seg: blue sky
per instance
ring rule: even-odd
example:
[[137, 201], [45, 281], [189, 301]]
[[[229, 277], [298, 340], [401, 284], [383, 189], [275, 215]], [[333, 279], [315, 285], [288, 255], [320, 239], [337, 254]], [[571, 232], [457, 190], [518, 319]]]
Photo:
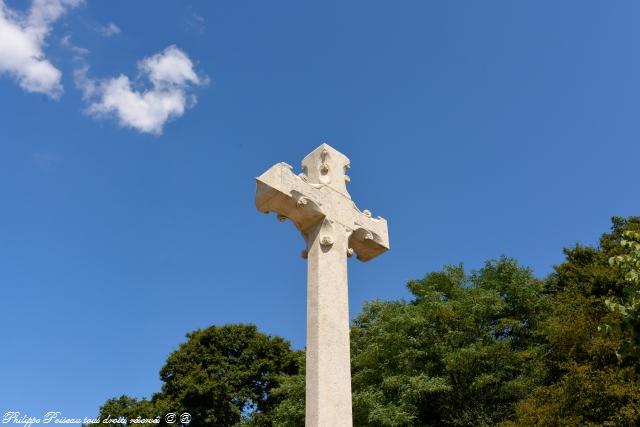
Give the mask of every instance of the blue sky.
[[258, 213], [254, 207], [255, 177], [280, 160], [298, 167], [303, 156], [325, 141], [351, 158], [351, 194], [359, 207], [389, 219], [391, 251], [367, 264], [350, 261], [350, 309], [353, 317], [367, 300], [408, 298], [404, 283], [448, 264], [463, 262], [471, 270], [502, 254], [513, 256], [543, 278], [562, 257], [562, 248], [577, 242], [593, 244], [608, 227], [610, 216], [640, 214], [637, 190], [640, 129], [640, 5], [634, 1], [354, 2], [137, 1], [43, 0], [36, 2], [0, 0], [0, 245], [0, 340], [0, 412], [17, 411], [36, 416], [53, 409], [71, 417], [93, 416], [107, 398], [120, 395], [149, 396], [161, 387], [157, 372], [187, 332], [214, 324], [253, 322], [264, 332], [281, 335], [302, 349], [305, 338], [306, 265], [299, 255], [304, 243], [292, 225]]

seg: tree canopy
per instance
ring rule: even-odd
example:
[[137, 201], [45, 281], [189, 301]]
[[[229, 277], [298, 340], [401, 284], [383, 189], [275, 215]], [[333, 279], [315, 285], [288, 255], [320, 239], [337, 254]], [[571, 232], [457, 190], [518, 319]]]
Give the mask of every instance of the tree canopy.
[[[622, 339], [620, 326], [623, 320], [621, 316], [607, 307], [607, 301], [614, 299], [624, 299], [630, 290], [623, 271], [608, 261], [612, 257], [625, 254], [628, 250], [621, 244], [625, 231], [640, 229], [640, 217], [626, 219], [614, 218], [611, 232], [601, 236], [599, 247], [593, 248], [579, 245], [565, 250], [566, 261], [555, 268], [555, 272], [545, 281], [546, 292], [550, 295], [550, 312], [541, 326], [541, 331], [546, 338], [544, 361], [548, 373], [543, 385], [533, 389], [527, 397], [516, 404], [516, 418], [508, 425], [519, 426], [634, 426], [640, 424], [640, 378], [638, 374], [638, 358], [628, 358], [621, 362], [616, 354]], [[603, 331], [602, 324], [614, 326]]]
[[270, 391], [278, 385], [280, 376], [297, 374], [296, 354], [285, 339], [260, 333], [254, 325], [231, 324], [219, 327], [214, 326], [187, 334], [188, 340], [172, 353], [160, 371], [160, 377], [163, 383], [161, 391], [153, 395], [151, 399], [136, 399], [125, 396], [108, 400], [100, 409], [100, 417], [103, 421], [107, 416], [114, 418], [121, 416], [130, 420], [138, 416], [145, 418], [163, 417], [161, 425], [165, 425], [164, 415], [171, 412], [178, 414], [187, 413], [191, 415], [190, 427], [249, 425], [258, 426], [271, 425], [270, 414], [278, 399]]

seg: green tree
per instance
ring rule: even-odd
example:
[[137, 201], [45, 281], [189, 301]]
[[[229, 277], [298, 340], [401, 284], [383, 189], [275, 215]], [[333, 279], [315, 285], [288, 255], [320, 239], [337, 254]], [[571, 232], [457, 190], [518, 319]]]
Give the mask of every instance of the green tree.
[[[628, 284], [628, 290], [624, 296], [618, 300], [608, 298], [605, 302], [609, 309], [619, 314], [622, 318], [619, 327], [619, 332], [622, 337], [622, 341], [617, 351], [618, 358], [621, 359], [628, 357], [636, 359], [640, 356], [640, 232], [630, 230], [626, 230], [620, 242], [621, 246], [627, 249], [627, 253], [620, 255], [613, 256], [609, 259], [610, 265], [620, 267]], [[609, 329], [611, 325], [607, 325]]]
[[170, 355], [160, 374], [163, 385], [161, 391], [149, 399], [133, 399], [126, 396], [108, 400], [100, 409], [100, 418], [123, 416], [130, 419], [136, 417], [151, 418], [171, 412], [179, 414], [186, 412], [191, 415], [190, 427], [211, 426], [272, 426], [271, 411], [278, 402], [278, 397], [272, 394], [272, 390], [278, 387], [282, 375], [294, 375], [298, 370], [296, 353], [290, 349], [290, 344], [282, 338], [270, 336], [258, 332], [254, 325], [233, 324], [219, 327], [214, 326], [187, 334], [188, 340]]
[[368, 304], [356, 320], [352, 329], [354, 412], [358, 426], [492, 426], [512, 413], [513, 403], [530, 391], [539, 376], [537, 344], [540, 339], [535, 330], [546, 309], [541, 284], [528, 269], [518, 266], [514, 260], [503, 258], [489, 263], [476, 273], [467, 276], [461, 266], [450, 267], [407, 284], [415, 299], [410, 302], [375, 302]]
[[[546, 309], [541, 284], [528, 270], [517, 265], [514, 260], [504, 258], [487, 264], [475, 274], [467, 275], [461, 266], [446, 267], [443, 271], [429, 274], [424, 279], [409, 282], [408, 287], [414, 297], [412, 301], [375, 301], [367, 304], [351, 328], [352, 376], [354, 422], [356, 426], [491, 426], [512, 414], [514, 402], [527, 394], [537, 382], [540, 356], [535, 345], [542, 339], [535, 330]], [[304, 377], [301, 373], [284, 381], [278, 391], [287, 397], [275, 409], [278, 425], [295, 427], [304, 425]]]
[[556, 426], [560, 427], [589, 426], [632, 427], [638, 425], [640, 400], [637, 381], [633, 381], [633, 369], [612, 367], [596, 368], [592, 365], [570, 362], [564, 365], [564, 374], [554, 383], [537, 389], [527, 398], [517, 404], [517, 418], [511, 422], [505, 422], [500, 426]]
[[303, 427], [305, 422], [305, 352], [297, 352], [299, 370], [297, 374], [293, 375], [283, 375], [280, 379], [280, 385], [271, 392], [279, 401], [278, 405], [274, 408], [271, 414], [274, 426], [283, 427]]
[[[116, 426], [121, 425], [131, 425], [128, 420], [140, 418], [151, 419], [158, 417], [162, 418], [167, 411], [162, 411], [162, 407], [157, 397], [153, 400], [131, 398], [123, 394], [121, 397], [107, 400], [100, 410], [100, 425]], [[127, 422], [120, 422], [121, 417], [127, 420]]]
[[[639, 360], [628, 359], [621, 363], [615, 355], [621, 339], [619, 326], [622, 320], [620, 314], [607, 308], [606, 300], [624, 298], [628, 291], [625, 275], [621, 269], [609, 263], [609, 259], [625, 254], [625, 248], [619, 244], [626, 230], [637, 230], [640, 226], [640, 218], [636, 217], [625, 219], [614, 217], [612, 231], [601, 236], [599, 247], [588, 247], [580, 245], [565, 250], [566, 261], [556, 267], [544, 284], [549, 297], [551, 312], [540, 328], [546, 337], [544, 365], [546, 365], [544, 383], [516, 405], [516, 415], [512, 422], [502, 424], [506, 426], [637, 426], [640, 422], [640, 382], [635, 367]], [[599, 331], [598, 326], [604, 324], [611, 325], [610, 332]]]

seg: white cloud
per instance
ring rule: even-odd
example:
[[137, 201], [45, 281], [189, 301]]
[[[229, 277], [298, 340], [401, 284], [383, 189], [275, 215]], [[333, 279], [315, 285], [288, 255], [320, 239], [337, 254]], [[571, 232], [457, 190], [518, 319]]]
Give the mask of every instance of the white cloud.
[[195, 95], [190, 95], [189, 90], [195, 85], [202, 85], [208, 82], [206, 77], [198, 76], [190, 59], [184, 52], [172, 45], [160, 52], [139, 62], [138, 69], [151, 83], [151, 89], [139, 91], [134, 88], [129, 78], [124, 75], [100, 81], [87, 78], [88, 66], [75, 71], [76, 84], [83, 92], [85, 99], [92, 101], [86, 111], [91, 115], [98, 118], [116, 117], [122, 126], [133, 128], [141, 132], [159, 135], [167, 121], [182, 116], [187, 109], [195, 104]]
[[46, 38], [50, 33], [52, 25], [65, 13], [68, 8], [77, 6], [82, 0], [33, 0], [31, 7], [26, 13], [19, 13], [7, 7], [4, 0], [0, 0], [0, 74], [6, 73], [14, 77], [22, 88], [28, 92], [43, 93], [57, 99], [62, 94], [63, 88], [60, 81], [61, 72], [46, 59], [43, 50]]
[[111, 22], [108, 24], [100, 27], [98, 30], [99, 33], [106, 37], [110, 37], [114, 35], [120, 34], [121, 30], [115, 23]]

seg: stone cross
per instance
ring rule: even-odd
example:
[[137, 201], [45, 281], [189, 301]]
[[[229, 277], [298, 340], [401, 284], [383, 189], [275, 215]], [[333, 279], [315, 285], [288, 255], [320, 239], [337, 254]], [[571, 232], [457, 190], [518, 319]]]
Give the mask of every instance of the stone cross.
[[279, 162], [257, 178], [256, 205], [259, 211], [266, 213], [275, 212], [281, 221], [288, 219], [293, 222], [307, 243], [302, 255], [308, 260], [306, 378], [306, 393], [305, 426], [310, 427], [352, 427], [352, 413], [347, 268], [347, 258], [355, 254], [360, 261], [367, 261], [389, 249], [387, 222], [382, 217], [373, 218], [369, 210], [360, 211], [352, 200], [346, 188], [349, 178], [345, 173], [349, 166], [349, 158], [326, 144], [322, 144], [302, 160], [302, 173], [296, 176], [291, 165]]

